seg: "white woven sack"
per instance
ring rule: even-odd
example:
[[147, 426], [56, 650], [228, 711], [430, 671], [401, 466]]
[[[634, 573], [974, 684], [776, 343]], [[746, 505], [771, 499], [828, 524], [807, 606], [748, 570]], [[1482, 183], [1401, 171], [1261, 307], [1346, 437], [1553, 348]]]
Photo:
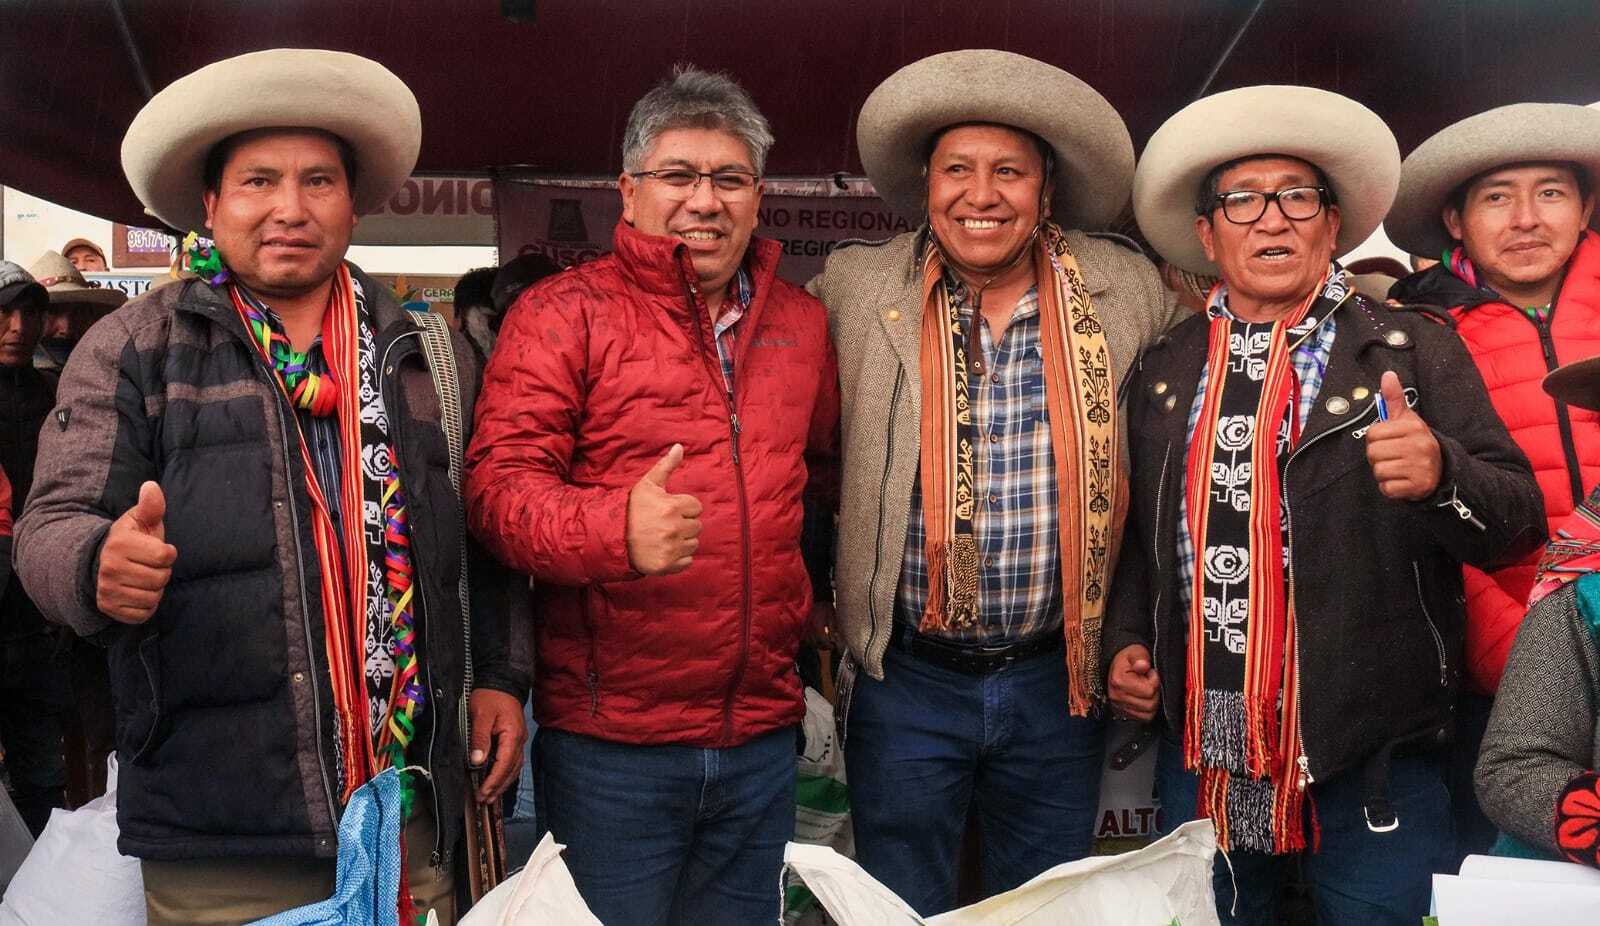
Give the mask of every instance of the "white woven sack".
[[0, 926], [60, 926], [64, 924], [94, 924], [98, 926], [146, 926], [146, 910], [140, 864], [136, 858], [120, 854], [116, 845], [119, 833], [116, 817], [117, 764], [114, 753], [108, 760], [107, 794], [73, 811], [53, 810], [49, 822], [6, 890], [0, 908]]
[[1076, 926], [1168, 926], [1176, 920], [1184, 926], [1215, 926], [1218, 922], [1211, 884], [1211, 867], [1216, 848], [1214, 827], [1208, 819], [1187, 823], [1168, 836], [1140, 850], [1114, 856], [1098, 856], [1056, 866], [1015, 889], [962, 909], [924, 918], [852, 861], [827, 848], [790, 843], [786, 851], [786, 868], [803, 880], [838, 926], [1006, 926], [1072, 923]]
[[461, 926], [603, 926], [580, 896], [570, 873], [561, 857], [562, 846], [556, 843], [551, 833], [546, 833], [534, 851], [527, 865], [484, 896], [459, 922]]

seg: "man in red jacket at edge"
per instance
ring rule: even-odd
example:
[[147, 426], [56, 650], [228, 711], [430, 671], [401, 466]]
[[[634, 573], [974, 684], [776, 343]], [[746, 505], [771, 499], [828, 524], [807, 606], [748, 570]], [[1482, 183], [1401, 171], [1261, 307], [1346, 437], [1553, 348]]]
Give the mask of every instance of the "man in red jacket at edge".
[[[1528, 103], [1492, 109], [1449, 126], [1424, 142], [1404, 160], [1399, 194], [1385, 224], [1390, 239], [1412, 254], [1440, 258], [1442, 263], [1397, 282], [1389, 297], [1404, 303], [1432, 305], [1447, 315], [1473, 358], [1508, 431], [1534, 465], [1551, 528], [1560, 523], [1600, 479], [1600, 414], [1556, 402], [1540, 388], [1543, 377], [1557, 366], [1600, 354], [1600, 236], [1588, 228], [1594, 212], [1594, 184], [1600, 180], [1600, 111], [1575, 105]], [[1464, 566], [1468, 613], [1466, 661], [1470, 685], [1464, 686], [1450, 779], [1460, 855], [1487, 851], [1495, 833], [1473, 797], [1471, 775], [1489, 708], [1526, 607], [1539, 552], [1523, 561], [1488, 573]]]
[[623, 208], [610, 255], [548, 278], [521, 296], [509, 312], [486, 374], [465, 480], [470, 527], [506, 563], [534, 577], [537, 603], [536, 742], [540, 808], [589, 907], [607, 924], [776, 922], [783, 850], [794, 829], [797, 725], [805, 712], [794, 660], [811, 616], [814, 586], [827, 589], [836, 478], [837, 367], [821, 303], [775, 275], [781, 250], [777, 241], [753, 238], [771, 129], [746, 92], [728, 77], [682, 67], [636, 103], [625, 130], [620, 188]]

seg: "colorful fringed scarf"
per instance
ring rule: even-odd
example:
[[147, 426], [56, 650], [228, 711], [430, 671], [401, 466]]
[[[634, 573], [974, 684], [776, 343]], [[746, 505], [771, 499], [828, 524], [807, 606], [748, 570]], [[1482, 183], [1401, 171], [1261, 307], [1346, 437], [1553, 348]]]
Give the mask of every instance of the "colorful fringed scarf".
[[[1045, 391], [1058, 491], [1065, 638], [1070, 681], [1069, 708], [1073, 715], [1086, 715], [1100, 699], [1100, 631], [1112, 561], [1125, 512], [1126, 486], [1118, 460], [1117, 418], [1107, 341], [1075, 260], [1059, 227], [1045, 222], [1031, 247], [1039, 295]], [[964, 337], [959, 312], [943, 283], [946, 270], [940, 248], [929, 246], [923, 260], [923, 313], [920, 350], [923, 406], [920, 467], [927, 541], [929, 596], [919, 629], [928, 632], [970, 626], [977, 620], [978, 558], [974, 527], [976, 427], [973, 417], [973, 364], [982, 359], [968, 356], [977, 339]]]
[[1220, 847], [1282, 854], [1306, 848], [1303, 816], [1306, 782], [1302, 777], [1294, 601], [1286, 580], [1287, 552], [1281, 490], [1282, 467], [1300, 435], [1298, 386], [1291, 362], [1294, 349], [1314, 332], [1350, 293], [1341, 274], [1332, 274], [1296, 310], [1273, 323], [1252, 323], [1219, 315], [1210, 322], [1206, 391], [1186, 461], [1188, 526], [1197, 554], [1189, 624], [1184, 765], [1200, 774], [1199, 810], [1215, 822]]
[[[311, 498], [313, 537], [320, 564], [325, 649], [330, 670], [336, 721], [336, 750], [342, 802], [384, 767], [402, 768], [426, 694], [419, 677], [408, 516], [379, 387], [379, 362], [363, 291], [342, 263], [333, 281], [328, 308], [323, 316], [322, 342], [329, 373], [321, 375], [309, 369], [305, 352], [297, 352], [255, 299], [236, 285], [227, 289], [255, 344], [293, 405], [317, 416], [338, 416], [341, 485], [321, 486], [305, 440], [300, 441], [307, 493]], [[410, 814], [413, 792], [409, 775], [401, 775], [403, 812]], [[403, 921], [409, 922], [410, 892], [403, 880], [400, 903]], [[328, 499], [336, 491], [340, 524], [336, 527]]]
[[1527, 604], [1530, 609], [1545, 597], [1580, 577], [1600, 571], [1600, 486], [1596, 486], [1553, 533], [1540, 560]]

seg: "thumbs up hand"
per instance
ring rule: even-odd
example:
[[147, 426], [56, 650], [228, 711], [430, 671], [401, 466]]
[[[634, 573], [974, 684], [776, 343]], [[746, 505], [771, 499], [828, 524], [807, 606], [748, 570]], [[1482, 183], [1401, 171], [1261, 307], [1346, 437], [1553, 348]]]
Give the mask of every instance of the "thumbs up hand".
[[160, 487], [155, 481], [142, 483], [136, 504], [113, 523], [101, 548], [96, 587], [97, 608], [109, 617], [122, 623], [139, 624], [149, 619], [158, 605], [171, 576], [171, 568], [177, 557], [176, 548], [164, 541], [165, 498]]
[[630, 566], [641, 575], [667, 575], [683, 571], [691, 565], [701, 529], [702, 504], [691, 495], [669, 494], [667, 483], [674, 470], [681, 464], [685, 453], [681, 444], [675, 444], [635, 485], [630, 493], [627, 516], [626, 543]]
[[1389, 415], [1388, 420], [1372, 424], [1366, 433], [1367, 456], [1380, 490], [1386, 497], [1397, 500], [1414, 501], [1424, 499], [1435, 492], [1442, 477], [1442, 456], [1438, 441], [1420, 415], [1409, 407], [1397, 375], [1391, 371], [1383, 374], [1379, 388]]

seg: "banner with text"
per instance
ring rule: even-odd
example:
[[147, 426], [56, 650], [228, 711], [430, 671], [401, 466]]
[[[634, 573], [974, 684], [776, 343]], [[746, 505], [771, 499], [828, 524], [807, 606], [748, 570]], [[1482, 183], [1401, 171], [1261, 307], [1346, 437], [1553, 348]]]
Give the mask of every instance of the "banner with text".
[[[824, 259], [840, 241], [852, 239], [882, 240], [911, 229], [911, 225], [880, 200], [864, 178], [837, 178], [766, 181], [758, 216], [757, 235], [780, 241], [784, 254], [779, 274], [794, 283], [803, 283], [822, 269]], [[579, 180], [501, 174], [496, 177], [494, 197], [499, 213], [499, 247], [502, 264], [524, 253], [543, 253], [563, 267], [586, 261], [610, 251], [613, 231], [622, 211], [615, 180]]]

